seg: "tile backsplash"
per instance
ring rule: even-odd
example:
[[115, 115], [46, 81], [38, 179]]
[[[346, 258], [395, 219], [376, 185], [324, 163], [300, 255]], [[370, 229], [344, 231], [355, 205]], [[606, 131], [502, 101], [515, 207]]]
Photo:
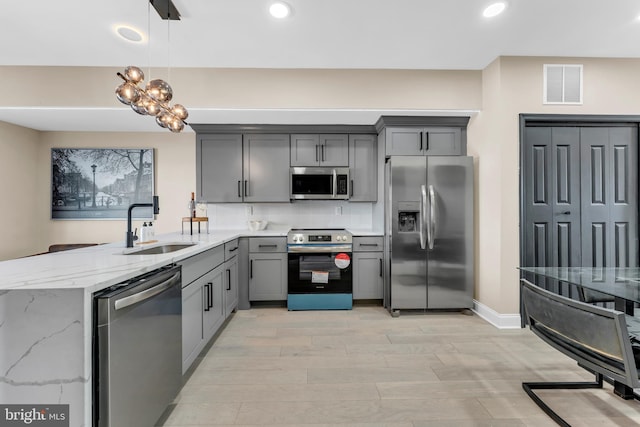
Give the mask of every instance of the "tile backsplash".
[[276, 229], [285, 228], [338, 228], [373, 229], [373, 203], [351, 203], [340, 201], [297, 201], [291, 203], [227, 204], [207, 204], [207, 214], [212, 228], [235, 229], [246, 229], [248, 220], [269, 220], [268, 228]]

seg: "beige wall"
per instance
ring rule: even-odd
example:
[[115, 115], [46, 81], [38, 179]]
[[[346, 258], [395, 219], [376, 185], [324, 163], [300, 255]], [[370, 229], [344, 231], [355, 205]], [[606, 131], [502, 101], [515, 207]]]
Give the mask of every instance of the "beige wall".
[[40, 220], [37, 207], [39, 195], [37, 177], [40, 173], [41, 166], [38, 158], [39, 140], [40, 134], [36, 131], [0, 122], [0, 195], [2, 208], [0, 208], [0, 260], [18, 257], [37, 252], [38, 244], [38, 237], [44, 224]]
[[[396, 108], [481, 110], [470, 121], [468, 129], [468, 147], [476, 162], [476, 299], [498, 312], [505, 314], [518, 312], [519, 220], [519, 113], [571, 114], [640, 114], [637, 96], [640, 91], [640, 59], [614, 59], [502, 57], [481, 71], [319, 70], [288, 70], [172, 69], [171, 83], [181, 102], [190, 108]], [[156, 147], [156, 188], [161, 200], [161, 212], [156, 223], [159, 232], [177, 230], [185, 208], [185, 200], [195, 188], [194, 159], [194, 134], [146, 133], [105, 133], [39, 132], [0, 123], [0, 132], [2, 196], [15, 202], [15, 211], [0, 213], [0, 233], [12, 239], [4, 239], [0, 251], [0, 259], [42, 251], [51, 243], [119, 240], [124, 238], [124, 221], [50, 221], [50, 147]], [[3, 94], [0, 106], [120, 106], [112, 95], [116, 83], [115, 68], [1, 67], [0, 71]], [[542, 104], [542, 67], [544, 63], [584, 63], [584, 106], [546, 106]], [[12, 184], [20, 181], [21, 189]]]
[[[640, 115], [640, 104], [636, 96], [640, 93], [640, 59], [547, 58], [529, 57], [504, 57], [498, 59], [483, 71], [483, 109], [469, 126], [469, 151], [478, 156], [478, 229], [479, 243], [476, 299], [500, 313], [518, 313], [518, 273], [516, 268], [519, 264], [519, 113], [570, 114]], [[545, 63], [566, 64], [575, 63], [584, 65], [584, 105], [551, 106], [542, 104], [543, 82], [543, 67]]]

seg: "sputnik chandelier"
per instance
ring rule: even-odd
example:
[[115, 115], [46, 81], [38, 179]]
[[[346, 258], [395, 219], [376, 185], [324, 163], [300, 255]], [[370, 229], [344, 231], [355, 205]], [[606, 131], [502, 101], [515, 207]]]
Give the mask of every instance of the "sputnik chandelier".
[[170, 85], [162, 79], [155, 79], [148, 82], [144, 89], [138, 85], [143, 83], [144, 77], [144, 73], [139, 67], [133, 66], [125, 67], [124, 74], [118, 72], [117, 75], [125, 82], [116, 88], [116, 96], [119, 101], [126, 105], [130, 105], [137, 114], [154, 116], [157, 124], [162, 127], [177, 133], [183, 130], [186, 123], [185, 121], [188, 116], [188, 111], [182, 104], [175, 104], [171, 107], [169, 103], [173, 96], [173, 91]]
[[[123, 74], [118, 71], [117, 75], [124, 81], [115, 91], [117, 99], [125, 105], [129, 105], [137, 114], [155, 116], [156, 124], [175, 133], [181, 132], [184, 128], [188, 114], [187, 108], [180, 104], [169, 105], [173, 95], [173, 91], [170, 85], [162, 79], [152, 79], [143, 87], [144, 73], [140, 68], [135, 66], [127, 66]], [[150, 6], [153, 6], [163, 20], [167, 20], [167, 39], [168, 58], [170, 45], [169, 28], [170, 20], [180, 20], [180, 14], [171, 0], [149, 0], [147, 14], [148, 31], [150, 34]]]

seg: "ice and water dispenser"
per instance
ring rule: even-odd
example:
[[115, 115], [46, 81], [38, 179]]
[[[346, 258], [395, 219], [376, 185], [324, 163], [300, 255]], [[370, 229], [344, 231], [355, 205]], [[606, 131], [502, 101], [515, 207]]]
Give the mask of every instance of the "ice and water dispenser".
[[419, 232], [419, 214], [420, 216], [419, 202], [398, 202], [398, 232]]

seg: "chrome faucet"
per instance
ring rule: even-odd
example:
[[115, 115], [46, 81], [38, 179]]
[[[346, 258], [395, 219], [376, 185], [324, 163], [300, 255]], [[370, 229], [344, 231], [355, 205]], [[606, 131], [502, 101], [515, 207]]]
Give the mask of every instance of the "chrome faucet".
[[153, 203], [135, 203], [130, 205], [128, 209], [127, 218], [126, 246], [128, 248], [133, 247], [133, 243], [135, 239], [132, 230], [132, 210], [137, 207], [153, 207], [153, 211], [154, 215], [159, 214], [159, 200], [158, 196], [153, 196]]

